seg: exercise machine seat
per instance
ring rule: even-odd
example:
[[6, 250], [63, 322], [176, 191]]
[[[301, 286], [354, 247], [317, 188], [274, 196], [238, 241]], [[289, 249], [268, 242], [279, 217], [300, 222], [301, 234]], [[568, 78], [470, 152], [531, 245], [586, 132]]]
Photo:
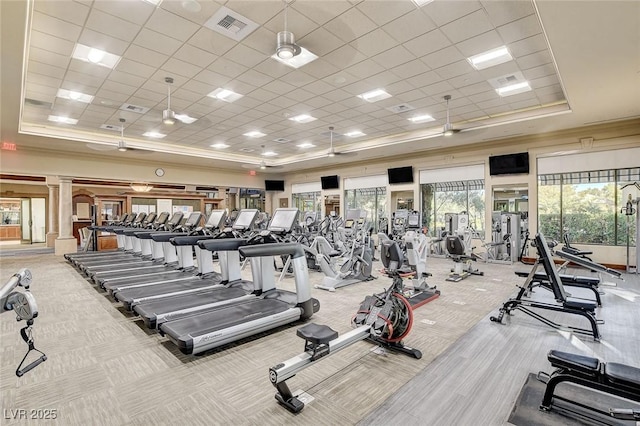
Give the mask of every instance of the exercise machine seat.
[[297, 336], [301, 337], [307, 341], [317, 345], [325, 344], [338, 337], [338, 332], [325, 325], [319, 325], [315, 323], [311, 323], [302, 327], [297, 330]]
[[465, 250], [464, 245], [461, 238], [457, 236], [446, 236], [446, 247], [448, 252], [454, 260], [469, 259], [471, 258], [465, 254]]
[[567, 297], [563, 304], [563, 305], [568, 308], [578, 309], [583, 310], [590, 311], [594, 311], [597, 306], [595, 302], [587, 301], [582, 299], [578, 299]]
[[588, 374], [593, 374], [599, 372], [600, 361], [596, 358], [555, 350], [549, 350], [547, 357], [553, 366], [577, 371]]
[[610, 362], [605, 365], [605, 374], [613, 384], [614, 383], [625, 386], [640, 389], [640, 368], [633, 367], [628, 365]]

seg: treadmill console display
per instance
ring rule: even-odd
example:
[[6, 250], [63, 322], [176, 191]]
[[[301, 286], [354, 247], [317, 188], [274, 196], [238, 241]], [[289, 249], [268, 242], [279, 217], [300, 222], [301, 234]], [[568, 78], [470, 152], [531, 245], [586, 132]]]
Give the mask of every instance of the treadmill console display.
[[259, 211], [255, 209], [244, 209], [239, 212], [233, 225], [233, 229], [241, 230], [245, 230], [250, 229], [253, 225]]
[[190, 228], [197, 226], [200, 221], [201, 216], [201, 212], [192, 212], [185, 223], [185, 227], [192, 227]]
[[211, 213], [205, 226], [212, 229], [221, 228], [224, 224], [226, 217], [226, 210], [213, 210]]
[[354, 220], [353, 219], [349, 219], [345, 221], [345, 225], [344, 227], [348, 229], [353, 228], [354, 222]]
[[268, 227], [268, 231], [281, 232], [290, 232], [296, 220], [299, 213], [299, 209], [276, 209], [274, 214]]

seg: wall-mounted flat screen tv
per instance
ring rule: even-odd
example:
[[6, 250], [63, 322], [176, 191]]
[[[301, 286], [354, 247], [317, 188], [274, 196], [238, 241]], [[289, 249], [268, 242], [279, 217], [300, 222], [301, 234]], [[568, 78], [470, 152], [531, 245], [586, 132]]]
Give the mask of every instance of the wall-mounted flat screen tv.
[[284, 180], [265, 180], [265, 190], [268, 191], [278, 191], [283, 192], [285, 189]]
[[492, 156], [489, 157], [490, 176], [509, 174], [529, 174], [529, 156], [527, 151], [523, 153], [511, 154], [506, 155]]
[[335, 189], [339, 189], [340, 185], [339, 184], [339, 176], [337, 175], [332, 175], [330, 176], [322, 176], [321, 179], [321, 188], [324, 190]]
[[414, 183], [413, 166], [405, 166], [407, 167], [389, 168], [388, 171], [388, 180], [389, 184]]

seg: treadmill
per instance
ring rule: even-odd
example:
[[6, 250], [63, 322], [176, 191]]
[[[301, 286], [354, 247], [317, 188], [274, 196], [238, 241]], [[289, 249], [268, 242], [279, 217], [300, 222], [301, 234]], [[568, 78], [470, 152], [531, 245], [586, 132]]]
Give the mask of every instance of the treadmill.
[[[124, 249], [123, 241], [118, 240], [118, 248], [114, 250], [86, 252], [64, 254], [65, 259], [66, 259], [72, 263], [76, 260], [93, 258], [97, 256], [102, 257], [121, 253]], [[136, 215], [135, 213], [127, 213], [122, 218], [122, 220], [107, 225], [93, 226], [89, 226], [89, 229], [94, 233], [99, 231], [110, 232], [108, 228], [118, 226], [128, 226], [132, 222]]]
[[[106, 262], [96, 263], [89, 265], [84, 268], [85, 273], [90, 277], [100, 271], [109, 271], [118, 268], [118, 270], [132, 269], [147, 266], [157, 265], [162, 259], [141, 258], [138, 253], [137, 257], [126, 259], [120, 259], [118, 263], [110, 262]], [[192, 212], [185, 223], [175, 228], [173, 232], [152, 232], [152, 234], [160, 234], [185, 235], [198, 225], [202, 217], [201, 212]], [[168, 256], [167, 251], [167, 246], [163, 245], [164, 263], [178, 262], [178, 257]]]
[[[239, 257], [235, 258], [227, 254], [228, 261], [223, 254], [220, 265], [227, 265], [227, 270], [233, 271], [227, 276], [191, 277], [184, 279], [174, 279], [167, 281], [156, 281], [123, 285], [118, 284], [106, 286], [115, 299], [123, 303], [124, 308], [130, 311], [137, 305], [146, 301], [165, 299], [169, 297], [222, 287], [224, 280], [240, 280], [240, 264]], [[258, 210], [254, 209], [243, 209], [238, 216], [233, 228], [246, 230], [251, 228], [257, 216]], [[191, 245], [196, 243], [200, 236], [173, 237], [173, 244], [188, 244], [191, 251]], [[227, 251], [226, 246], [222, 245], [222, 249]], [[224, 232], [221, 237], [228, 235]], [[203, 240], [207, 242], [216, 240]], [[237, 264], [237, 273], [235, 270]], [[235, 246], [236, 251], [238, 246]]]
[[[301, 320], [306, 320], [319, 310], [319, 302], [311, 296], [311, 288], [309, 281], [305, 253], [300, 243], [272, 243], [261, 245], [239, 247], [240, 253], [247, 258], [260, 257], [291, 256], [296, 288], [295, 292], [276, 289], [265, 292], [259, 297], [239, 303], [210, 310], [197, 315], [162, 323], [159, 328], [160, 333], [167, 336], [184, 354], [196, 354], [260, 333]], [[273, 262], [265, 261], [264, 265], [271, 265], [271, 275], [275, 273]]]
[[[158, 275], [163, 275], [162, 280], [167, 280], [174, 276], [193, 276], [185, 273], [191, 273], [195, 268], [190, 249], [188, 253], [184, 250], [178, 258], [179, 262], [177, 269], [175, 264], [159, 264], [151, 265], [135, 268], [127, 268], [116, 271], [98, 271], [93, 276], [93, 280], [103, 288], [108, 284], [114, 283], [135, 282], [143, 282], [158, 281]], [[200, 238], [205, 238], [212, 237], [218, 233], [221, 228], [226, 215], [226, 210], [214, 210], [211, 213], [204, 227], [195, 230]], [[198, 274], [204, 274], [213, 272], [212, 264], [209, 266], [208, 271], [204, 271], [203, 265], [210, 263], [201, 255], [200, 250], [196, 250], [196, 256], [198, 260]], [[135, 232], [135, 237], [141, 240], [143, 244], [147, 241], [150, 245], [152, 241], [152, 233], [140, 232]]]
[[[275, 290], [275, 276], [269, 272], [273, 269], [273, 260], [269, 258], [254, 257], [250, 259], [253, 278], [253, 282], [248, 282], [241, 279], [240, 272], [240, 259], [238, 249], [242, 246], [256, 244], [262, 244], [277, 241], [285, 235], [290, 233], [295, 223], [296, 214], [291, 214], [292, 209], [277, 209], [269, 227], [250, 239], [212, 239], [199, 241], [198, 246], [211, 252], [218, 251], [224, 286], [213, 287], [174, 296], [165, 294], [161, 299], [147, 299], [134, 305], [134, 311], [139, 314], [149, 328], [156, 328], [164, 322], [192, 315], [221, 306], [240, 302], [260, 295], [265, 292]], [[263, 264], [266, 262], [270, 264], [270, 268]], [[238, 220], [242, 220], [243, 210]], [[126, 306], [128, 301], [123, 302]]]

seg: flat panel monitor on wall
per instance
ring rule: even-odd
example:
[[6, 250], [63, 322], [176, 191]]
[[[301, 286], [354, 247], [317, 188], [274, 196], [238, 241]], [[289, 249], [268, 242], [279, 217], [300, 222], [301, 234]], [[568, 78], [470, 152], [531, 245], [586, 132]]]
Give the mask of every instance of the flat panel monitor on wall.
[[329, 176], [322, 176], [321, 179], [321, 188], [324, 190], [335, 189], [339, 189], [340, 187], [339, 176], [337, 175], [333, 175]]
[[494, 156], [489, 157], [490, 176], [510, 174], [529, 174], [529, 156], [527, 151], [523, 153], [511, 154], [506, 155]]
[[285, 189], [284, 181], [282, 180], [265, 180], [265, 190], [268, 191], [278, 191], [283, 192]]
[[389, 184], [414, 183], [413, 166], [407, 166], [405, 167], [391, 168], [388, 169], [388, 180]]

